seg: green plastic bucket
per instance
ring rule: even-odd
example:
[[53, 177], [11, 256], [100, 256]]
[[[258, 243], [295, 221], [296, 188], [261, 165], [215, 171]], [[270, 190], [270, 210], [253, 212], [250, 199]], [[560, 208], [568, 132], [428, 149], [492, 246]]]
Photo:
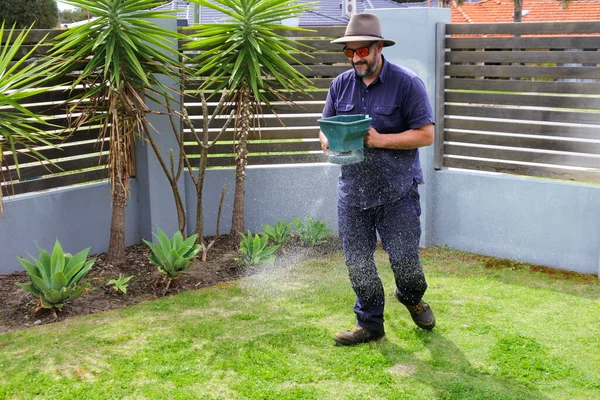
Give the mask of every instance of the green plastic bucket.
[[370, 126], [371, 119], [368, 115], [362, 114], [354, 115], [342, 115], [319, 119], [318, 122], [321, 130], [326, 137], [328, 141], [330, 153], [329, 158], [330, 162], [338, 164], [351, 164], [360, 162], [364, 160], [364, 137]]
[[346, 152], [354, 150], [363, 149], [364, 136], [368, 131], [372, 119], [368, 115], [362, 114], [356, 114], [354, 115], [341, 115], [320, 119], [318, 121], [321, 130], [326, 137], [328, 141], [330, 151], [337, 152]]

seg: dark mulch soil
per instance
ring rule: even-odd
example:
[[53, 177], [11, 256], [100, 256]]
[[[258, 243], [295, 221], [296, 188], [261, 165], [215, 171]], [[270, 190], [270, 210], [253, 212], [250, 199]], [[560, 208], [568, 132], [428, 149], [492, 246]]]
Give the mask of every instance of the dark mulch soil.
[[[233, 258], [239, 255], [232, 245], [229, 235], [219, 237], [209, 252], [206, 262], [197, 261], [186, 271], [173, 281], [166, 292], [167, 280], [148, 259], [149, 250], [146, 245], [131, 245], [126, 250], [127, 262], [122, 266], [118, 267], [105, 263], [105, 253], [89, 256], [97, 259], [85, 280], [89, 283], [88, 289], [78, 298], [66, 304], [58, 314], [58, 321], [54, 321], [54, 314], [44, 309], [35, 312], [38, 301], [14, 283], [19, 282], [26, 283], [30, 282], [24, 271], [6, 275], [0, 275], [0, 333], [25, 329], [33, 325], [60, 322], [76, 316], [100, 312], [136, 304], [169, 295], [214, 285], [220, 282], [235, 280], [253, 272], [253, 270], [240, 267]], [[340, 250], [339, 239], [331, 237], [326, 243], [310, 248], [301, 247], [295, 242], [287, 245], [279, 251], [283, 256], [277, 258], [276, 265], [291, 264], [299, 262], [307, 258], [317, 258]], [[126, 295], [117, 291], [106, 283], [112, 279], [117, 279], [120, 274], [133, 277], [129, 282]]]

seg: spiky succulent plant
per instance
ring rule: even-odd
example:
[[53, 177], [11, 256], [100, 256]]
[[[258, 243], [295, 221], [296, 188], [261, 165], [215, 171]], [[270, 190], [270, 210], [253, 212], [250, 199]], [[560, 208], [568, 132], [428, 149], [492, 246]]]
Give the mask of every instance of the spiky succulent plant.
[[65, 302], [79, 297], [86, 288], [88, 284], [79, 285], [80, 281], [87, 275], [96, 259], [87, 260], [88, 248], [74, 255], [64, 252], [58, 240], [56, 240], [52, 254], [38, 247], [40, 254], [38, 259], [30, 255], [32, 262], [20, 257], [18, 259], [25, 269], [31, 283], [16, 283], [21, 287], [39, 299], [39, 308], [61, 309]]

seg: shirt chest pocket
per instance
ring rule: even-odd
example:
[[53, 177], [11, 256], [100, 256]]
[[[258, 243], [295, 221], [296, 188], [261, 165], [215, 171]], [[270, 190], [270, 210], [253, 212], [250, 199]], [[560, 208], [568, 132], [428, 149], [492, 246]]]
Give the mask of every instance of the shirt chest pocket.
[[396, 133], [401, 125], [401, 115], [400, 111], [399, 106], [395, 105], [375, 105], [373, 109], [374, 113], [375, 114], [371, 116], [374, 118], [373, 125], [379, 132], [384, 133]]
[[355, 114], [354, 107], [355, 109], [354, 104], [350, 103], [336, 102], [335, 105], [336, 115], [342, 115]]

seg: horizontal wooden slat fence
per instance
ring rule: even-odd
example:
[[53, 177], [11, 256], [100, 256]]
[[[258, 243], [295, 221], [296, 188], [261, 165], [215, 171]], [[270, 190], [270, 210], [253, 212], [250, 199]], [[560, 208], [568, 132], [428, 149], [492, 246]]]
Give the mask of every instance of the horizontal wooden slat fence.
[[[73, 79], [65, 76], [58, 77], [48, 84], [49, 91], [28, 98], [20, 104], [40, 115], [53, 126], [48, 126], [33, 122], [32, 125], [49, 132], [60, 134], [60, 138], [50, 140], [56, 147], [42, 145], [33, 147], [53, 163], [36, 161], [29, 151], [22, 148], [17, 150], [20, 175], [20, 180], [15, 171], [15, 161], [8, 151], [4, 153], [7, 157], [6, 162], [1, 167], [4, 180], [0, 185], [4, 195], [20, 194], [107, 179], [107, 159], [108, 141], [99, 142], [100, 126], [83, 125], [77, 131], [65, 130], [68, 125], [67, 104], [68, 97], [81, 92], [81, 89], [69, 93], [66, 89]], [[32, 56], [43, 57], [49, 49], [48, 41], [58, 35], [62, 30], [32, 30], [28, 36], [25, 44], [17, 55], [18, 58], [23, 57], [37, 43], [45, 38], [46, 45], [40, 46]], [[7, 32], [4, 33], [3, 40], [7, 39]], [[2, 146], [6, 151], [6, 142]]]
[[449, 167], [584, 181], [600, 182], [600, 21], [589, 22], [480, 24], [451, 24], [438, 26], [438, 84], [436, 100], [437, 119], [435, 168]]
[[[254, 120], [255, 127], [250, 134], [248, 165], [310, 163], [326, 161], [326, 157], [320, 149], [318, 138], [319, 129], [317, 121], [321, 116], [329, 85], [333, 78], [350, 67], [340, 47], [329, 42], [344, 34], [345, 26], [337, 27], [310, 27], [317, 32], [279, 32], [286, 36], [294, 37], [300, 42], [315, 48], [308, 52], [313, 56], [294, 55], [303, 65], [292, 65], [313, 82], [315, 88], [309, 95], [296, 93], [290, 95], [291, 104], [279, 101], [274, 103], [273, 112], [264, 107], [263, 116]], [[234, 166], [234, 129], [231, 123], [226, 132], [219, 140], [219, 144], [211, 148], [208, 158], [208, 166], [217, 167], [227, 167]], [[200, 98], [192, 93], [199, 87], [198, 81], [187, 81], [185, 85], [185, 105], [197, 132], [201, 132], [203, 120]], [[191, 130], [186, 129], [186, 154], [199, 157], [199, 147], [194, 141]], [[218, 119], [209, 127], [210, 137], [214, 138], [226, 119]], [[210, 99], [209, 116], [216, 106], [216, 99]]]

